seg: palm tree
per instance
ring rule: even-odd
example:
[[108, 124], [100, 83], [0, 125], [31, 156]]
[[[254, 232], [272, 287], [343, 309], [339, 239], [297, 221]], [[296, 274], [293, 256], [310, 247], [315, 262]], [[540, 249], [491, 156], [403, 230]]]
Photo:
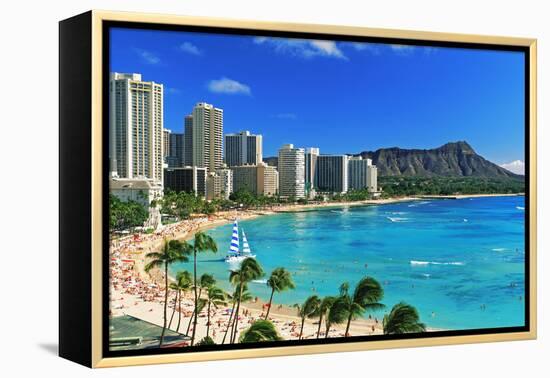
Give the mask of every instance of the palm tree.
[[232, 296], [228, 294], [226, 295], [231, 298], [232, 306], [230, 317], [229, 317], [227, 326], [222, 343], [223, 345], [225, 342], [225, 340], [230, 328], [231, 327], [237, 301], [237, 299], [240, 296], [242, 302], [249, 302], [252, 298], [251, 294], [249, 293], [246, 285], [245, 284], [241, 293], [241, 285], [237, 285]]
[[217, 252], [217, 245], [212, 237], [200, 231], [194, 234], [194, 240], [192, 245], [193, 259], [193, 279], [194, 299], [195, 307], [193, 321], [193, 330], [191, 338], [191, 346], [195, 345], [194, 344], [197, 325], [199, 297], [198, 298], [197, 275], [197, 254], [202, 252], [211, 251], [215, 253]]
[[282, 267], [279, 267], [272, 271], [272, 273], [267, 281], [267, 285], [271, 288], [271, 292], [267, 312], [265, 317], [266, 321], [268, 318], [272, 303], [274, 293], [284, 291], [288, 289], [294, 289], [295, 285], [292, 279], [291, 273]]
[[384, 334], [393, 334], [416, 333], [425, 332], [426, 328], [425, 324], [420, 322], [419, 315], [415, 307], [402, 302], [401, 302], [392, 307], [390, 314], [384, 316], [383, 321], [383, 328]]
[[164, 268], [165, 286], [164, 312], [163, 315], [163, 326], [159, 343], [159, 347], [162, 346], [167, 325], [167, 310], [169, 286], [168, 281], [168, 269], [169, 265], [178, 262], [188, 262], [188, 256], [191, 251], [188, 244], [184, 242], [180, 242], [176, 240], [165, 240], [161, 252], [151, 252], [146, 255], [146, 257], [152, 260], [145, 265], [145, 271], [148, 272], [154, 268]]
[[299, 337], [299, 341], [302, 338], [303, 330], [306, 317], [309, 318], [315, 316], [318, 311], [319, 305], [321, 304], [321, 300], [316, 294], [307, 298], [305, 302], [301, 305], [297, 304], [293, 305], [298, 309], [298, 314], [301, 318], [301, 325]]
[[242, 343], [256, 342], [273, 341], [278, 341], [282, 339], [278, 332], [276, 328], [271, 321], [267, 320], [257, 320], [247, 329], [240, 335], [239, 342]]
[[[241, 262], [239, 269], [231, 270], [229, 279], [232, 284], [236, 285], [240, 285], [241, 291], [247, 283], [253, 280], [256, 280], [262, 277], [264, 274], [263, 270], [258, 262], [254, 258], [248, 257]], [[232, 332], [231, 343], [234, 343], [237, 334], [238, 326], [238, 318], [242, 296], [242, 292], [239, 292], [237, 299], [237, 304], [235, 314], [234, 326]]]
[[[198, 298], [201, 298], [202, 293], [203, 289], [207, 288], [213, 285], [215, 285], [216, 281], [213, 275], [205, 273], [200, 276], [199, 281], [199, 285]], [[191, 327], [191, 325], [194, 321], [195, 317], [195, 309], [194, 309], [188, 323], [186, 334], [188, 334]]]
[[210, 321], [210, 313], [211, 305], [217, 308], [218, 306], [226, 304], [226, 297], [225, 292], [221, 289], [215, 286], [209, 286], [207, 294], [207, 328], [206, 337], [209, 337]]
[[385, 306], [379, 302], [383, 297], [383, 290], [380, 284], [374, 278], [368, 277], [363, 277], [356, 286], [352, 296], [349, 293], [349, 284], [347, 283], [342, 284], [340, 288], [340, 296], [333, 305], [341, 309], [347, 313], [347, 321], [345, 333], [345, 337], [349, 336], [349, 330], [351, 321], [363, 315], [366, 310], [372, 311], [384, 308]]
[[319, 316], [319, 319], [317, 333], [317, 340], [320, 336], [320, 332], [322, 324], [323, 318], [324, 317], [326, 318], [331, 307], [336, 299], [336, 297], [332, 296], [323, 297], [319, 305], [315, 314]]
[[181, 301], [183, 292], [190, 290], [192, 286], [192, 281], [190, 273], [187, 271], [179, 271], [176, 275], [176, 282], [170, 284], [170, 289], [175, 290], [176, 294], [174, 302], [174, 307], [168, 328], [170, 328], [174, 315], [176, 308], [176, 301], [178, 304], [178, 320], [176, 330], [178, 333], [180, 328], [181, 320]]
[[326, 326], [325, 331], [325, 339], [328, 338], [331, 326], [334, 324], [340, 324], [346, 321], [347, 317], [347, 313], [343, 307], [338, 305], [338, 297], [333, 297], [329, 304], [328, 311], [325, 318], [325, 322]]
[[211, 337], [207, 336], [206, 336], [197, 343], [196, 346], [209, 345], [215, 345], [215, 343], [213, 339]]

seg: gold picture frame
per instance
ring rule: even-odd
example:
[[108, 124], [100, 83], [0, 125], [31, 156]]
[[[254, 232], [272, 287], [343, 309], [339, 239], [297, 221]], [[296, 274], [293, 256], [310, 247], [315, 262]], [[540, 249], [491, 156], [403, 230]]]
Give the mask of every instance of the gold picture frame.
[[[94, 368], [151, 364], [261, 357], [411, 347], [536, 339], [537, 333], [536, 229], [537, 225], [536, 100], [536, 80], [537, 43], [535, 39], [371, 28], [346, 26], [265, 22], [197, 17], [102, 11], [94, 10], [60, 23], [60, 72], [61, 76], [60, 119], [61, 156], [60, 233], [60, 352], [61, 356]], [[527, 110], [529, 119], [528, 174], [529, 248], [528, 252], [529, 274], [527, 285], [529, 300], [529, 330], [524, 332], [482, 334], [372, 341], [290, 346], [183, 353], [151, 354], [135, 356], [107, 357], [103, 356], [104, 328], [104, 239], [103, 207], [104, 191], [104, 157], [105, 149], [103, 133], [104, 108], [104, 55], [105, 22], [121, 22], [146, 24], [179, 25], [227, 29], [258, 30], [266, 32], [283, 32], [325, 34], [336, 36], [370, 37], [433, 42], [449, 42], [523, 47], [528, 50], [528, 69], [529, 101]], [[80, 183], [90, 196], [85, 205], [89, 223], [75, 224], [66, 213], [69, 200], [81, 198], [82, 193], [68, 187], [69, 180], [65, 173], [71, 169], [70, 163], [64, 163], [71, 153], [78, 152], [66, 146], [74, 135], [66, 135], [69, 122], [89, 122], [78, 136], [85, 143], [89, 143], [89, 170], [83, 174], [90, 178]], [[73, 261], [69, 254], [79, 252], [66, 238], [69, 232], [86, 236], [88, 250], [82, 261]], [[77, 321], [67, 319], [79, 315], [70, 311], [77, 296], [90, 316]], [[82, 72], [71, 72], [70, 62], [86, 65]], [[81, 82], [84, 99], [75, 94], [75, 81]], [[87, 346], [75, 352], [76, 340], [83, 341]], [[67, 109], [76, 107], [84, 112], [76, 113]], [[79, 284], [79, 278], [88, 283]], [[79, 329], [81, 334], [74, 335]]]

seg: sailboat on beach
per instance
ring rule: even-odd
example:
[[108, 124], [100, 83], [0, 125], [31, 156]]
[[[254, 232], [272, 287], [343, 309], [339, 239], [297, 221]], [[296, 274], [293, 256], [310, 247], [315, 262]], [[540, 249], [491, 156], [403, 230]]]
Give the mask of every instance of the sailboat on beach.
[[225, 258], [225, 262], [230, 263], [239, 263], [249, 257], [254, 258], [257, 256], [252, 254], [249, 244], [243, 229], [242, 230], [242, 250], [240, 249], [239, 236], [239, 229], [237, 220], [235, 220], [233, 226], [231, 241], [229, 250]]

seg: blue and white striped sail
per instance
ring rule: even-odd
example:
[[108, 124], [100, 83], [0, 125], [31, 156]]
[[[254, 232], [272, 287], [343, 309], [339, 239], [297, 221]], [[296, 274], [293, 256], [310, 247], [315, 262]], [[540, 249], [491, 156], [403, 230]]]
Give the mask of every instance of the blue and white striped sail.
[[242, 232], [243, 242], [243, 248], [242, 250], [244, 254], [250, 254], [251, 252], [251, 250], [245, 234], [244, 230], [244, 228]]
[[239, 252], [239, 237], [238, 226], [238, 222], [235, 220], [233, 227], [230, 247], [228, 253], [231, 254], [238, 254]]

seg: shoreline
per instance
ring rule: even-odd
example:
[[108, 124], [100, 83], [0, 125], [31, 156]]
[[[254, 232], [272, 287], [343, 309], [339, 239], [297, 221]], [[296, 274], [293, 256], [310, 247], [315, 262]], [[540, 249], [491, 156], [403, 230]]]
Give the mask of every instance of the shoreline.
[[[474, 194], [470, 195], [438, 196], [412, 196], [350, 202], [322, 203], [299, 205], [295, 204], [258, 210], [236, 210], [220, 212], [208, 217], [198, 217], [166, 225], [163, 229], [152, 234], [137, 234], [137, 241], [133, 235], [111, 240], [111, 277], [126, 277], [110, 283], [111, 295], [110, 304], [111, 316], [128, 314], [161, 326], [162, 322], [162, 302], [164, 295], [164, 273], [157, 268], [145, 273], [146, 254], [159, 249], [165, 239], [190, 240], [197, 231], [204, 231], [231, 223], [234, 219], [247, 220], [274, 214], [313, 211], [328, 209], [363, 206], [376, 206], [416, 201], [461, 199], [472, 198], [521, 196], [525, 194]], [[293, 307], [277, 303], [275, 298], [270, 313], [270, 317], [279, 330], [284, 339], [296, 339], [296, 327], [301, 321]], [[363, 335], [382, 334], [381, 319], [362, 318], [351, 323], [350, 335]], [[240, 322], [239, 331], [244, 330], [254, 320], [262, 317], [265, 302], [259, 298], [254, 302], [248, 302], [241, 305], [245, 319]], [[227, 323], [228, 314], [215, 309], [211, 323], [218, 327], [218, 332], [214, 338], [216, 342], [221, 342], [219, 330]], [[306, 319], [304, 330], [305, 338], [314, 338], [317, 330], [317, 319]], [[189, 302], [181, 307], [183, 323], [187, 325], [192, 309], [191, 297], [183, 300]], [[198, 339], [206, 334], [206, 325], [201, 312], [197, 331]], [[342, 336], [346, 325], [336, 325], [331, 328], [330, 337]], [[124, 280], [137, 283], [146, 289], [140, 292], [124, 286]], [[130, 262], [131, 267], [125, 270], [123, 261]], [[441, 330], [428, 327], [428, 332]], [[173, 303], [173, 294], [171, 293], [169, 303]]]

